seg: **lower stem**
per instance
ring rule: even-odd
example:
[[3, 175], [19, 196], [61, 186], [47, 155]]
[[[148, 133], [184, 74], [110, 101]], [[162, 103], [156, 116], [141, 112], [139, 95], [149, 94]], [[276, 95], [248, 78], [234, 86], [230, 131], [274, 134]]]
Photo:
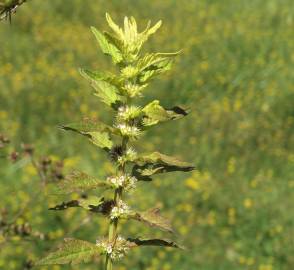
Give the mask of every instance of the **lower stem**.
[[[109, 243], [113, 243], [116, 239], [117, 238], [117, 234], [118, 218], [111, 220], [110, 221], [108, 236], [108, 241]], [[122, 199], [122, 190], [123, 189], [119, 188], [115, 190], [114, 197], [114, 201], [117, 206], [118, 202], [118, 201]], [[113, 268], [113, 264], [109, 253], [106, 256], [105, 266], [105, 270], [112, 270]], [[128, 138], [124, 137], [122, 139], [122, 148], [125, 150], [127, 146]], [[120, 171], [123, 173], [125, 173], [125, 166], [124, 164], [120, 167]]]
[[[111, 243], [116, 240], [117, 234], [118, 219], [114, 219], [110, 221], [108, 236], [108, 240], [110, 244]], [[110, 254], [107, 254], [106, 257], [105, 266], [105, 270], [112, 270], [113, 268], [112, 259], [111, 261]], [[121, 198], [122, 194], [122, 193], [121, 189], [117, 189], [116, 191], [115, 189], [114, 200], [116, 204]]]

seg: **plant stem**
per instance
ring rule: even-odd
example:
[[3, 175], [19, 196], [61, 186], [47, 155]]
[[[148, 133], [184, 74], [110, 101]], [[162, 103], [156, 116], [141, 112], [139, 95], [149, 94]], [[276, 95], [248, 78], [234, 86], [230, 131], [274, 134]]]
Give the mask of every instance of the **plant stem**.
[[[108, 239], [109, 243], [114, 243], [117, 237], [118, 218], [111, 220], [110, 221], [108, 236]], [[116, 189], [114, 195], [114, 200], [116, 206], [118, 203], [122, 198], [122, 190], [123, 189], [120, 188]], [[112, 270], [113, 268], [112, 260], [111, 259], [109, 254], [107, 254], [106, 257], [105, 266], [105, 270]], [[124, 137], [122, 139], [122, 146], [123, 150], [125, 150], [127, 146], [128, 139]], [[119, 165], [119, 173], [124, 174], [125, 174], [125, 167], [123, 163], [120, 167]]]

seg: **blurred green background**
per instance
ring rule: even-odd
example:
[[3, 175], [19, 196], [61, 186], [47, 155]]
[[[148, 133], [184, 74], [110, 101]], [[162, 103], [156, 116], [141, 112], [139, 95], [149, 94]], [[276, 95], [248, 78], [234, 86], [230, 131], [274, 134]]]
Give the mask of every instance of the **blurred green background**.
[[[164, 214], [172, 219], [180, 240], [188, 249], [183, 252], [153, 248], [146, 248], [130, 253], [126, 260], [118, 264], [115, 269], [152, 270], [292, 270], [294, 266], [294, 197], [293, 142], [294, 100], [293, 82], [294, 43], [293, 32], [294, 6], [292, 0], [209, 0], [203, 1], [189, 0], [113, 0], [69, 0], [34, 0], [22, 5], [13, 17], [12, 24], [0, 22], [0, 132], [10, 137], [15, 145], [25, 142], [35, 144], [37, 155], [44, 156], [48, 155], [54, 160], [64, 159], [65, 171], [77, 168], [101, 177], [107, 175], [111, 166], [103, 154], [81, 137], [63, 133], [56, 128], [58, 124], [74, 122], [85, 116], [99, 117], [106, 121], [111, 118], [111, 112], [93, 96], [91, 87], [79, 75], [77, 69], [83, 66], [101, 71], [112, 67], [109, 59], [103, 56], [89, 30], [90, 25], [106, 30], [105, 12], [109, 12], [117, 22], [122, 23], [123, 15], [134, 16], [143, 30], [148, 19], [154, 21], [163, 19], [163, 26], [144, 47], [146, 51], [172, 51], [184, 49], [172, 71], [153, 82], [146, 92], [145, 101], [157, 98], [167, 107], [180, 104], [191, 107], [191, 114], [182, 120], [162, 125], [148, 132], [138, 148], [145, 151], [159, 150], [164, 153], [178, 156], [195, 164], [197, 171], [187, 174], [169, 174], [156, 178], [153, 182], [141, 185], [129, 201], [143, 210], [154, 205], [161, 206]], [[47, 211], [55, 199], [40, 192], [40, 196], [16, 222], [20, 224], [29, 222], [34, 230], [42, 231], [50, 236], [46, 241], [12, 237], [9, 242], [0, 239], [0, 269], [24, 269], [26, 261], [38, 258], [68, 235], [93, 241], [108, 230], [104, 218], [91, 215], [90, 222], [83, 223], [87, 216], [80, 208], [59, 213]], [[39, 187], [35, 169], [24, 159], [10, 166], [2, 158], [0, 165], [0, 208], [7, 210], [12, 217]], [[126, 236], [161, 236], [165, 234], [131, 221], [121, 227]], [[72, 269], [97, 269], [97, 265], [89, 264], [84, 266], [74, 266]], [[71, 269], [65, 266], [40, 269]]]

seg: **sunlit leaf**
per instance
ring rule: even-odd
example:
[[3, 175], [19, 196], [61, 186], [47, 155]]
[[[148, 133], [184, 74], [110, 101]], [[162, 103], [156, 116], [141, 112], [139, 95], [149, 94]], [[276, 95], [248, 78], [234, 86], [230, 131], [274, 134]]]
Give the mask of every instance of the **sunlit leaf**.
[[51, 253], [46, 257], [36, 262], [35, 265], [44, 265], [65, 264], [76, 264], [88, 262], [99, 256], [103, 251], [101, 248], [92, 243], [86, 241], [75, 239], [68, 238], [70, 239], [65, 239], [63, 245], [56, 251]]
[[89, 133], [92, 132], [103, 132], [107, 131], [112, 132], [113, 130], [113, 128], [103, 123], [96, 119], [90, 118], [85, 118], [80, 122], [72, 123], [64, 125], [60, 125], [59, 128], [66, 130], [73, 131], [79, 133], [83, 135], [89, 136]]
[[90, 141], [97, 146], [106, 150], [112, 149], [113, 143], [110, 138], [109, 133], [105, 132], [91, 132], [87, 133], [90, 135]]
[[154, 100], [143, 108], [144, 115], [142, 121], [142, 125], [146, 127], [155, 125], [159, 123], [160, 122], [164, 122], [170, 120], [175, 120], [183, 117], [187, 115], [188, 111], [178, 106], [170, 109], [166, 109], [164, 108], [160, 105], [158, 100]]
[[59, 126], [61, 129], [75, 132], [85, 136], [94, 144], [99, 147], [105, 150], [108, 150], [112, 148], [113, 144], [111, 140], [109, 132], [110, 133], [115, 133], [115, 129], [95, 119], [85, 119], [81, 122], [68, 124]]
[[136, 165], [134, 165], [132, 172], [134, 176], [135, 176], [140, 180], [149, 181], [153, 180], [151, 178], [152, 175], [162, 173], [176, 171], [182, 171], [187, 172], [193, 170], [195, 167], [188, 163], [179, 160], [174, 157], [165, 155], [158, 152], [153, 153], [148, 155], [143, 155], [139, 156], [137, 160], [135, 161]]
[[57, 184], [59, 189], [59, 193], [64, 194], [66, 194], [74, 192], [82, 192], [95, 189], [98, 188], [108, 188], [109, 184], [105, 181], [101, 181], [101, 180], [94, 177], [90, 176], [87, 174], [79, 171], [75, 171], [70, 174], [66, 176], [64, 180], [61, 181]]
[[110, 83], [110, 79], [106, 80], [98, 80], [97, 78], [97, 74], [94, 74], [88, 70], [80, 69], [80, 72], [82, 76], [88, 80], [96, 91], [94, 94], [95, 96], [99, 97], [101, 101], [109, 106], [113, 107], [115, 109], [118, 107], [121, 102], [121, 98], [118, 93], [119, 92], [115, 85], [114, 85]]
[[152, 227], [157, 227], [161, 229], [169, 232], [173, 232], [173, 230], [171, 224], [169, 220], [161, 216], [160, 211], [161, 210], [157, 208], [153, 208], [143, 212], [135, 212], [130, 214], [129, 217], [129, 218], [137, 220], [145, 223]]
[[113, 44], [109, 42], [103, 34], [94, 27], [91, 27], [91, 29], [97, 40], [103, 53], [112, 57], [114, 63], [118, 63], [122, 61], [123, 59], [121, 51]]
[[106, 15], [106, 19], [108, 23], [108, 24], [110, 27], [112, 29], [119, 39], [123, 40], [124, 38], [124, 34], [122, 29], [115, 23], [114, 22], [111, 17], [107, 12]]

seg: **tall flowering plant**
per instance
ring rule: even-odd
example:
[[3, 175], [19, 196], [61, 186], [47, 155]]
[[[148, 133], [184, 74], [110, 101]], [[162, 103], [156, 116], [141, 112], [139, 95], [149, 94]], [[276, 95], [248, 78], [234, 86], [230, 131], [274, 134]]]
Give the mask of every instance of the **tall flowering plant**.
[[138, 153], [131, 144], [141, 138], [145, 130], [163, 122], [178, 119], [187, 115], [187, 111], [183, 107], [164, 108], [157, 99], [141, 107], [136, 105], [136, 101], [142, 97], [146, 88], [153, 78], [169, 70], [177, 53], [148, 53], [142, 56], [141, 49], [143, 45], [161, 26], [161, 20], [153, 26], [149, 23], [143, 32], [138, 32], [135, 18], [124, 17], [124, 27], [120, 28], [107, 13], [106, 18], [112, 32], [101, 32], [93, 27], [91, 28], [103, 53], [110, 57], [118, 69], [117, 74], [81, 69], [80, 73], [94, 88], [94, 95], [103, 103], [113, 109], [114, 113], [113, 123], [109, 125], [94, 119], [87, 118], [78, 123], [73, 123], [60, 126], [63, 130], [75, 132], [87, 138], [91, 143], [105, 151], [115, 167], [115, 173], [103, 180], [97, 178], [80, 171], [74, 171], [58, 184], [58, 192], [67, 194], [76, 192], [85, 194], [90, 191], [98, 191], [99, 195], [106, 189], [113, 190], [113, 197], [107, 199], [100, 196], [83, 196], [79, 199], [62, 203], [51, 208], [55, 210], [63, 210], [73, 207], [80, 207], [92, 212], [101, 214], [107, 218], [109, 223], [108, 236], [97, 238], [96, 243], [75, 239], [66, 239], [59, 249], [36, 263], [38, 265], [61, 264], [88, 262], [98, 256], [105, 256], [105, 270], [111, 270], [115, 261], [124, 257], [131, 249], [143, 246], [158, 246], [179, 248], [180, 246], [173, 241], [162, 239], [125, 238], [118, 233], [118, 226], [121, 219], [132, 219], [171, 233], [173, 232], [170, 221], [162, 216], [158, 208], [152, 208], [142, 212], [130, 207], [124, 199], [124, 195], [135, 189], [139, 180], [148, 183], [157, 174], [176, 171], [191, 171], [194, 167], [173, 157], [158, 152], [148, 153]]

